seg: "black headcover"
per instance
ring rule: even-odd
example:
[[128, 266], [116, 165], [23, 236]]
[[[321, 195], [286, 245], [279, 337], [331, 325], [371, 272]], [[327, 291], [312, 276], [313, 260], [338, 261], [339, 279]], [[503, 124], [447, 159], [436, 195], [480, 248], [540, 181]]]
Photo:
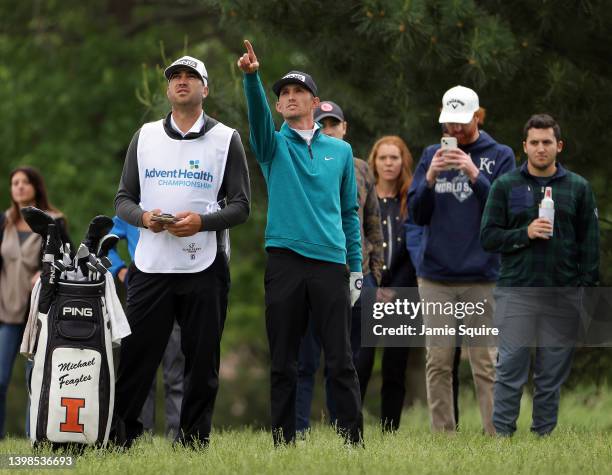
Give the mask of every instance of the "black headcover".
[[98, 215], [92, 219], [89, 225], [87, 233], [82, 241], [88, 248], [90, 252], [95, 255], [97, 252], [99, 243], [102, 237], [104, 237], [110, 230], [114, 224], [111, 218], [102, 215]]
[[24, 219], [34, 233], [38, 234], [42, 237], [44, 242], [46, 240], [48, 225], [55, 225], [55, 220], [47, 213], [35, 207], [27, 207], [21, 208], [21, 213]]

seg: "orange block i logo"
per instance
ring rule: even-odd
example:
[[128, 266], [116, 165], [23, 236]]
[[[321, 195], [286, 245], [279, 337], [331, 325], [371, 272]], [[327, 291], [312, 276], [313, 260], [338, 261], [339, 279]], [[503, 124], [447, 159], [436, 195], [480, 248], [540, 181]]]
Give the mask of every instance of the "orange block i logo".
[[60, 424], [60, 431], [63, 432], [84, 433], [84, 425], [79, 423], [79, 416], [81, 408], [85, 407], [85, 398], [73, 398], [61, 397], [61, 406], [66, 408], [66, 421]]

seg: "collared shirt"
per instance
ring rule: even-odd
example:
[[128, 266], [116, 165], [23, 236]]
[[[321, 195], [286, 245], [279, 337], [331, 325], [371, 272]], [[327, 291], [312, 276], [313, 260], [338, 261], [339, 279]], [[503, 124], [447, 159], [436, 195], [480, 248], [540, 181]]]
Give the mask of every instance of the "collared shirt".
[[204, 115], [202, 110], [200, 115], [196, 121], [188, 131], [186, 132], [181, 131], [181, 130], [176, 123], [172, 114], [171, 113], [170, 121], [172, 128], [182, 135], [184, 137], [189, 133], [197, 133], [201, 130], [204, 123]]
[[309, 130], [304, 130], [291, 128], [296, 132], [305, 140], [309, 146], [311, 142], [315, 132], [319, 127], [319, 126], [315, 121], [313, 128]]

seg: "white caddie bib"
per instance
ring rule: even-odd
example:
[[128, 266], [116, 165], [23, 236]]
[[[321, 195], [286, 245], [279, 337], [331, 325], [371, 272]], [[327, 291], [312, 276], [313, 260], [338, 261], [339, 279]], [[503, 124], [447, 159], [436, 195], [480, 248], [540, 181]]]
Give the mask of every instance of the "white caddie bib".
[[[147, 211], [158, 208], [163, 212], [174, 214], [180, 211], [190, 211], [202, 214], [212, 213], [219, 209], [217, 198], [223, 179], [230, 143], [234, 130], [220, 123], [214, 126], [201, 137], [189, 140], [178, 140], [170, 138], [164, 130], [163, 120], [143, 125], [140, 132], [137, 151], [141, 198], [140, 206]], [[216, 231], [199, 232], [189, 237], [176, 237], [165, 231], [156, 234], [142, 227], [135, 253], [135, 263], [139, 270], [149, 273], [192, 273], [201, 271], [209, 267], [215, 259], [217, 251]]]

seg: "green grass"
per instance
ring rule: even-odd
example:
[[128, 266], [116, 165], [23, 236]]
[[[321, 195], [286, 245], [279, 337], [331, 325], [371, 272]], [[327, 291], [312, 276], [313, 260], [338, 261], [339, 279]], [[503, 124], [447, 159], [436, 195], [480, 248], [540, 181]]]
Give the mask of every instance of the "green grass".
[[[427, 410], [420, 405], [405, 412], [400, 431], [394, 435], [381, 435], [374, 416], [366, 414], [365, 449], [346, 447], [325, 423], [317, 423], [306, 439], [293, 446], [274, 450], [269, 432], [249, 428], [215, 431], [209, 448], [202, 450], [173, 449], [168, 441], [160, 437], [144, 436], [130, 451], [89, 450], [77, 460], [76, 468], [65, 472], [73, 474], [123, 473], [128, 474], [249, 473], [351, 473], [466, 473], [530, 473], [559, 475], [570, 473], [610, 473], [612, 465], [612, 394], [605, 388], [599, 390], [566, 392], [562, 397], [559, 425], [551, 437], [539, 438], [529, 433], [531, 400], [524, 396], [518, 432], [510, 440], [482, 436], [476, 404], [467, 392], [463, 394], [461, 407], [462, 429], [455, 435], [430, 434]], [[0, 443], [0, 454], [30, 454], [29, 442], [23, 439], [10, 438]]]

